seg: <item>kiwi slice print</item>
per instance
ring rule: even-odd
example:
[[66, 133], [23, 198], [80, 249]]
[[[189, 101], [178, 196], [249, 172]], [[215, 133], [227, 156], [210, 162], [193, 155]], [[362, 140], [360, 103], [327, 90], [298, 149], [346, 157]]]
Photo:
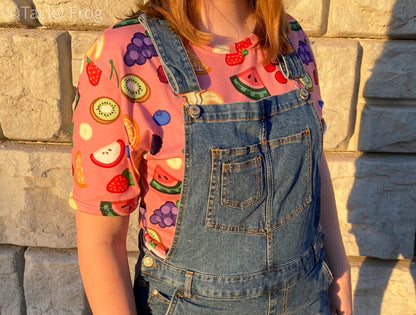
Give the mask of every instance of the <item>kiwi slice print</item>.
[[113, 122], [119, 117], [120, 113], [120, 107], [115, 101], [110, 98], [102, 97], [97, 99], [93, 102], [90, 107], [90, 113], [94, 120], [102, 124], [108, 124]]
[[121, 90], [123, 94], [127, 97], [129, 101], [137, 103], [141, 103], [146, 101], [150, 96], [150, 88], [148, 84], [141, 78], [133, 74], [128, 74], [122, 78], [121, 83]]

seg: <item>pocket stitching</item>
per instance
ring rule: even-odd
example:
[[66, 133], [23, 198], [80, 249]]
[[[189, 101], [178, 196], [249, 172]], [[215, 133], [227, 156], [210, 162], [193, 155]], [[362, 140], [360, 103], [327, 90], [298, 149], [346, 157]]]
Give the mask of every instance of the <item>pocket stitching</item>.
[[269, 227], [246, 227], [227, 225], [213, 222], [215, 203], [217, 195], [221, 195], [221, 191], [217, 194], [218, 184], [220, 181], [219, 166], [221, 161], [221, 157], [236, 155], [241, 155], [258, 151], [262, 145], [266, 144], [266, 142], [252, 145], [246, 147], [242, 147], [227, 149], [211, 148], [212, 165], [207, 208], [205, 219], [205, 226], [212, 229], [231, 232], [255, 234], [264, 234], [277, 229], [283, 225], [288, 221], [297, 215], [312, 202], [311, 180], [312, 164], [310, 128], [309, 127], [296, 134], [268, 141], [268, 146], [278, 146], [284, 144], [299, 142], [306, 138], [307, 157], [308, 187], [307, 198], [298, 208], [294, 210], [285, 217]]
[[334, 278], [332, 272], [329, 267], [327, 263], [324, 259], [320, 259], [322, 267], [323, 270], [325, 275], [329, 282], [330, 285], [334, 280]]
[[[258, 201], [262, 197], [263, 193], [263, 178], [261, 164], [261, 156], [256, 156], [255, 158], [239, 163], [223, 163], [222, 181], [227, 183], [224, 185], [220, 185], [224, 188], [221, 191], [221, 204], [228, 206], [233, 208], [242, 209], [251, 205]], [[229, 194], [228, 193], [228, 186], [229, 188], [228, 180], [229, 176], [228, 175], [230, 170], [247, 168], [247, 167], [255, 166], [256, 171], [257, 185], [257, 193], [252, 197], [242, 202], [233, 201], [226, 198]]]

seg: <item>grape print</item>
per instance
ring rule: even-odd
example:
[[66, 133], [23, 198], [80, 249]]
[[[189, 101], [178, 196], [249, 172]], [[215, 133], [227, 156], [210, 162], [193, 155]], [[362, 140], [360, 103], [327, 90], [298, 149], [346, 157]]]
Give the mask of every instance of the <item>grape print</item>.
[[168, 227], [175, 226], [178, 212], [178, 209], [174, 203], [170, 201], [168, 201], [160, 207], [161, 208], [156, 210], [153, 212], [155, 213], [150, 216], [150, 222], [155, 225], [159, 225], [159, 227], [164, 228]]
[[140, 219], [144, 230], [147, 230], [147, 225], [146, 216], [147, 212], [146, 208], [141, 206], [139, 211], [140, 213]]
[[144, 34], [139, 32], [134, 34], [130, 44], [128, 44], [126, 53], [124, 57], [124, 61], [126, 65], [130, 67], [136, 64], [141, 65], [145, 63], [147, 59], [151, 59], [153, 57], [157, 56], [156, 50], [150, 38]]
[[313, 62], [312, 58], [308, 45], [303, 41], [299, 41], [299, 46], [298, 53], [302, 61], [305, 65], [307, 65], [311, 62]]

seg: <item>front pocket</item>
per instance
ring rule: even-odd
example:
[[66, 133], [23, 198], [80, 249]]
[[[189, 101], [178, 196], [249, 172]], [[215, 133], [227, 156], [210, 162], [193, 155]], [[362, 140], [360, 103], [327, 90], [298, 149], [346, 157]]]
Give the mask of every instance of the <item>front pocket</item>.
[[294, 218], [302, 212], [312, 201], [312, 152], [311, 136], [310, 129], [308, 128], [298, 133], [287, 137], [271, 141], [270, 142], [271, 155], [273, 172], [273, 191], [272, 224], [269, 228], [278, 228]]
[[[241, 209], [253, 204], [259, 200], [263, 194], [263, 185], [262, 164], [260, 156], [257, 156], [252, 159], [242, 162], [224, 162], [222, 167], [221, 192], [221, 203], [234, 208]], [[241, 185], [241, 183], [246, 183], [245, 185]]]
[[264, 204], [265, 196], [265, 167], [264, 154], [262, 150], [262, 145], [252, 145], [252, 146], [227, 149], [211, 148], [212, 165], [209, 192], [209, 196], [206, 215], [205, 226], [212, 229], [235, 232], [264, 233], [266, 226], [266, 221]]
[[[205, 226], [212, 229], [233, 232], [264, 234], [285, 224], [301, 212], [312, 201], [311, 184], [311, 169], [312, 165], [311, 140], [310, 129], [306, 128], [298, 133], [246, 147], [226, 149], [212, 148], [211, 153], [212, 162], [208, 201], [205, 222]], [[270, 199], [266, 204], [267, 195]]]

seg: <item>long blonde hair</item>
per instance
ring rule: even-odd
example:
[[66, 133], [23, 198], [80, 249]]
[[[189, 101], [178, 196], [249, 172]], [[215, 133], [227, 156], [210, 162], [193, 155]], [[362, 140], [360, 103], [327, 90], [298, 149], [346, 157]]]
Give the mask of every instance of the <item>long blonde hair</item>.
[[[259, 38], [258, 45], [264, 51], [265, 59], [265, 64], [278, 56], [284, 53], [290, 52], [292, 49], [288, 41], [288, 34], [290, 29], [282, 2], [284, 0], [249, 0], [249, 12], [254, 15], [256, 22], [256, 34]], [[149, 0], [143, 5], [139, 5], [139, 10], [144, 11], [150, 16], [154, 17], [158, 16], [162, 16], [168, 21], [171, 26], [183, 39], [195, 44], [207, 44], [210, 40], [210, 35], [199, 30], [199, 0]], [[137, 11], [133, 16], [138, 14]]]

